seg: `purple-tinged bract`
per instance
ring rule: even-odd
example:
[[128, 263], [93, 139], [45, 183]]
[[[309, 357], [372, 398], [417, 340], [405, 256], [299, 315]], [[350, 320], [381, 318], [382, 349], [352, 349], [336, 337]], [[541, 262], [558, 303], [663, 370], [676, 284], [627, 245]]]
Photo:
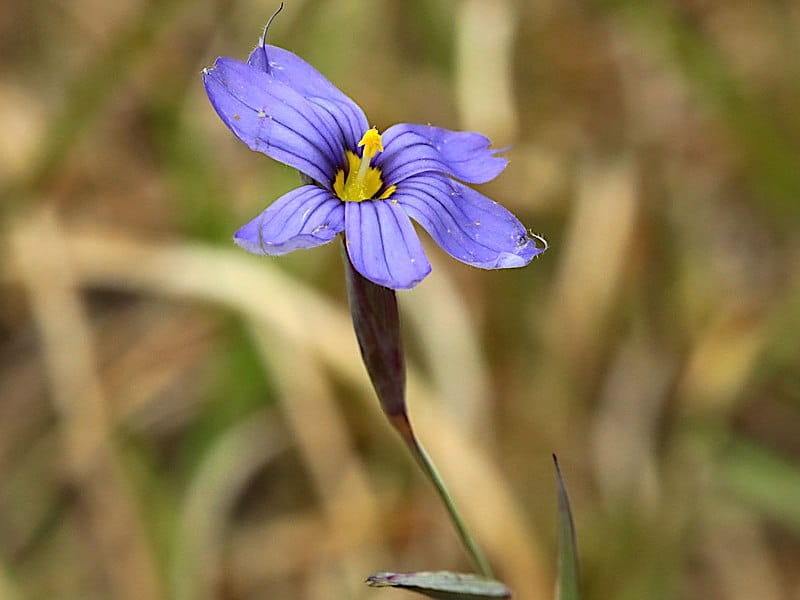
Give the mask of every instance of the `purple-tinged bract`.
[[411, 289], [432, 270], [410, 219], [420, 224], [445, 251], [460, 261], [484, 269], [522, 267], [547, 248], [542, 239], [529, 234], [519, 220], [502, 206], [460, 182], [478, 184], [493, 180], [508, 163], [491, 148], [489, 139], [475, 132], [457, 132], [426, 125], [396, 124], [381, 134], [370, 126], [361, 108], [304, 60], [284, 49], [264, 43], [264, 37], [246, 62], [224, 57], [202, 73], [206, 92], [217, 113], [234, 134], [249, 147], [300, 171], [313, 182], [285, 194], [235, 234], [234, 242], [252, 253], [274, 255], [325, 244], [344, 232], [348, 255], [355, 269], [372, 282], [393, 289]]

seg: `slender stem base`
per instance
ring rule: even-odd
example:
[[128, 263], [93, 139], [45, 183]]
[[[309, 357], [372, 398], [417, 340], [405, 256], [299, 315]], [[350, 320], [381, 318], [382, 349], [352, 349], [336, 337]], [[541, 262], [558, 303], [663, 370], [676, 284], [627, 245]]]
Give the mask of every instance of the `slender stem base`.
[[445, 484], [443, 479], [426, 451], [413, 431], [407, 417], [403, 416], [390, 419], [392, 423], [398, 431], [417, 462], [425, 474], [434, 486], [445, 507], [462, 543], [469, 554], [481, 575], [492, 580], [494, 576], [491, 567], [483, 551], [470, 532]]

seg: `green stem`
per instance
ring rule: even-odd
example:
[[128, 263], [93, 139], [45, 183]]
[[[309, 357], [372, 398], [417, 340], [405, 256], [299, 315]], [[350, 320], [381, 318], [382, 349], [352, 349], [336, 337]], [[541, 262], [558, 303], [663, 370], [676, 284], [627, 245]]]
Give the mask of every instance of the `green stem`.
[[402, 425], [392, 420], [418, 463], [435, 488], [446, 509], [451, 520], [456, 529], [461, 541], [471, 557], [480, 574], [489, 579], [493, 579], [494, 577], [491, 567], [483, 551], [470, 532], [444, 482], [436, 467], [416, 436], [407, 420]]
[[461, 540], [481, 574], [488, 579], [493, 579], [492, 571], [484, 554], [470, 533], [440, 475], [414, 433], [408, 417], [405, 395], [405, 365], [396, 295], [394, 290], [379, 285], [367, 279], [355, 269], [344, 244], [342, 250], [346, 272], [348, 296], [355, 331], [364, 363], [383, 410], [390, 422], [406, 443], [415, 459], [436, 489]]

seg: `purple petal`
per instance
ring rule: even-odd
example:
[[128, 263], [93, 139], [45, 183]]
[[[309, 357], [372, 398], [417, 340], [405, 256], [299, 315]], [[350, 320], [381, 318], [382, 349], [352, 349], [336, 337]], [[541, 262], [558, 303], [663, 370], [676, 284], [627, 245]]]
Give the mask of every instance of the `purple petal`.
[[366, 278], [380, 285], [394, 289], [409, 289], [419, 283], [430, 271], [431, 267], [416, 233], [408, 217], [399, 205], [389, 200], [375, 200], [377, 201], [345, 202], [345, 230], [347, 249], [353, 266]]
[[490, 148], [490, 140], [481, 134], [470, 132], [458, 132], [430, 126], [407, 124], [396, 124], [387, 129], [382, 136], [385, 150], [376, 160], [375, 164], [382, 169], [385, 181], [396, 184], [411, 176], [425, 172], [440, 172], [469, 183], [484, 183], [496, 177], [507, 166], [507, 159], [494, 156], [499, 151]]
[[322, 185], [329, 188], [337, 170], [342, 167], [345, 157], [346, 141], [337, 122], [327, 113], [322, 114], [315, 106], [290, 87], [257, 69], [234, 59], [218, 58], [213, 68], [204, 70], [203, 77], [208, 97], [221, 118], [236, 136], [251, 148], [301, 171]]
[[277, 80], [286, 84], [312, 103], [317, 110], [329, 114], [341, 127], [349, 149], [355, 151], [362, 135], [369, 127], [366, 117], [360, 107], [351, 99], [343, 93], [316, 69], [304, 60], [293, 53], [277, 46], [264, 45], [263, 38], [247, 60], [249, 64], [267, 73]]
[[466, 263], [480, 268], [489, 269], [520, 267], [529, 263], [532, 258], [547, 248], [537, 246], [537, 238], [529, 237], [527, 230], [513, 214], [485, 196], [458, 182], [437, 174], [425, 174], [405, 181], [392, 196], [405, 210], [409, 216], [422, 225], [439, 245], [453, 257]]
[[344, 207], [342, 201], [332, 195], [329, 191], [314, 185], [306, 185], [289, 192], [281, 197], [259, 215], [236, 232], [233, 239], [238, 245], [255, 254], [278, 255], [302, 248], [310, 248], [329, 242], [344, 229]]

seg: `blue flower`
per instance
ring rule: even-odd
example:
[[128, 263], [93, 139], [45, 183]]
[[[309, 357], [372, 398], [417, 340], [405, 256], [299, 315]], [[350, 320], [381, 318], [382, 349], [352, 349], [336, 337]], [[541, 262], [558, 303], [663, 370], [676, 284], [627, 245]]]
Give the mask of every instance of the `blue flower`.
[[302, 172], [306, 184], [284, 195], [235, 233], [235, 243], [256, 254], [278, 255], [327, 243], [343, 232], [351, 264], [367, 279], [391, 289], [414, 288], [432, 269], [410, 219], [419, 223], [448, 254], [468, 264], [485, 269], [522, 267], [543, 250], [516, 217], [495, 202], [462, 183], [478, 184], [492, 180], [507, 166], [507, 159], [496, 156], [487, 137], [473, 132], [457, 132], [426, 125], [396, 124], [382, 134], [370, 127], [362, 109], [304, 60], [284, 49], [266, 44], [263, 36], [246, 63], [230, 58], [218, 58], [213, 67], [203, 71], [204, 85], [210, 101], [227, 127], [249, 147]]

